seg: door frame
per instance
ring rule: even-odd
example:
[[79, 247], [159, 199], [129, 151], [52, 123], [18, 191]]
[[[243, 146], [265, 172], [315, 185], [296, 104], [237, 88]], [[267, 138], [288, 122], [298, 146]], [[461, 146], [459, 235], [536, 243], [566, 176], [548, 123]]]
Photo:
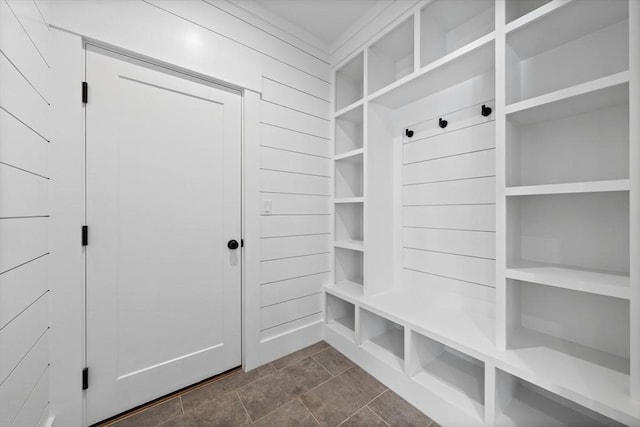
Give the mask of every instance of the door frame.
[[[240, 120], [241, 127], [240, 132], [240, 217], [240, 240], [245, 241], [247, 211], [246, 206], [246, 182], [245, 167], [246, 129], [245, 114], [247, 93], [244, 88], [184, 69], [167, 64], [149, 57], [98, 42], [82, 39], [82, 71], [83, 81], [87, 83], [87, 54], [88, 48], [98, 49], [111, 56], [162, 72], [167, 72], [172, 75], [224, 90], [234, 92], [240, 96], [241, 105]], [[240, 342], [241, 348], [240, 357], [241, 369], [245, 368], [247, 341], [248, 334], [246, 333], [247, 323], [245, 307], [247, 303], [246, 297], [247, 293], [245, 274], [247, 269], [244, 243], [239, 249], [241, 266], [240, 277]], [[82, 172], [81, 199], [83, 224], [87, 225], [87, 120], [86, 109], [82, 106], [82, 153], [81, 168]], [[88, 367], [87, 329], [87, 247], [82, 247], [82, 272], [82, 329], [84, 338], [82, 345], [83, 353], [82, 358], [84, 367]], [[87, 394], [91, 388], [83, 391], [83, 412], [84, 426], [88, 421]], [[91, 82], [88, 82], [88, 102], [91, 103]]]

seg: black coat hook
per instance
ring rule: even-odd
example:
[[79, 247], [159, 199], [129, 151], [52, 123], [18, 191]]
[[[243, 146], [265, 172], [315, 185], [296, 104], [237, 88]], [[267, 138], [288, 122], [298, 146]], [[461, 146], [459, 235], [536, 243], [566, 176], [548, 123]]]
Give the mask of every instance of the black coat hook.
[[448, 124], [448, 121], [441, 118], [439, 118], [439, 122], [438, 123], [440, 128], [446, 128]]
[[492, 112], [492, 108], [487, 106], [483, 104], [481, 110], [481, 112], [482, 116], [486, 117], [490, 115]]
[[410, 138], [414, 135], [414, 131], [409, 129], [406, 129], [405, 131], [405, 135]]

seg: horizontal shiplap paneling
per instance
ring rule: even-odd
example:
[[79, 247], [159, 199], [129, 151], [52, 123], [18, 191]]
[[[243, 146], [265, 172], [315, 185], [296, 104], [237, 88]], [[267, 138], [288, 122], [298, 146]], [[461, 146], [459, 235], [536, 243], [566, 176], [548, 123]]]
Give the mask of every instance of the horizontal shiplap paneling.
[[413, 206], [404, 208], [403, 225], [406, 227], [420, 227], [483, 231], [495, 231], [495, 205], [489, 204], [487, 205], [464, 205], [442, 206]]
[[301, 133], [308, 134], [327, 139], [330, 139], [330, 121], [313, 116], [288, 108], [275, 104], [263, 101], [261, 104], [261, 122], [296, 131]]
[[296, 194], [318, 195], [331, 196], [331, 179], [327, 177], [323, 177], [312, 175], [307, 175], [269, 170], [261, 170], [261, 191], [266, 192], [278, 192]]
[[47, 372], [49, 360], [48, 355], [48, 333], [45, 333], [30, 350], [20, 362], [4, 382], [0, 384], [0, 415], [0, 426], [11, 426], [24, 404], [28, 401], [29, 397]]
[[403, 259], [404, 267], [410, 269], [470, 282], [488, 286], [495, 287], [495, 261], [487, 259], [435, 252], [404, 248], [403, 253]]
[[47, 224], [49, 218], [21, 218], [17, 219], [0, 219], [0, 274], [12, 268], [41, 256], [48, 252]]
[[2, 109], [0, 109], [0, 162], [13, 166], [44, 176], [49, 176], [48, 169], [48, 142], [28, 127]]
[[293, 172], [319, 176], [330, 177], [331, 160], [315, 156], [297, 153], [266, 147], [260, 147], [261, 161], [261, 168], [271, 170]]
[[464, 179], [491, 176], [495, 176], [495, 151], [492, 149], [482, 151], [415, 163], [404, 166], [403, 171], [404, 176], [403, 181], [405, 185], [433, 182]]
[[324, 100], [306, 93], [275, 80], [268, 78], [263, 78], [263, 88], [262, 99], [269, 102], [285, 106], [311, 115], [326, 119], [329, 115], [330, 111], [330, 103]]
[[45, 421], [45, 417], [48, 410], [49, 402], [49, 368], [42, 375], [21, 409], [17, 415], [12, 427], [33, 426], [43, 427], [45, 425], [40, 423]]
[[322, 293], [318, 293], [294, 300], [286, 301], [279, 304], [269, 306], [261, 309], [261, 324], [263, 330], [267, 329], [322, 311]]
[[314, 155], [321, 157], [330, 158], [330, 141], [314, 136], [266, 124], [260, 124], [260, 144], [264, 146], [302, 153]]
[[322, 286], [329, 283], [330, 279], [330, 273], [326, 272], [272, 283], [261, 286], [261, 306], [263, 307], [276, 304], [281, 302], [295, 299], [321, 292]]
[[289, 215], [296, 214], [301, 215], [330, 214], [331, 207], [330, 202], [330, 198], [323, 196], [293, 195], [287, 194], [262, 193], [262, 200], [272, 200], [272, 215]]
[[5, 218], [29, 216], [43, 216], [48, 215], [48, 192], [49, 180], [45, 178], [0, 163], [0, 218]]
[[316, 312], [286, 323], [262, 330], [260, 335], [263, 342], [273, 339], [276, 339], [286, 334], [306, 328], [312, 325], [320, 324], [323, 320], [323, 312]]
[[261, 283], [263, 284], [316, 274], [330, 271], [330, 253], [306, 256], [302, 256], [294, 258], [290, 258], [261, 262]]
[[26, 264], [6, 272], [0, 275], [0, 328], [4, 327], [16, 316], [23, 310], [46, 292], [48, 288], [47, 283], [47, 272], [48, 256], [45, 255]]
[[271, 237], [291, 236], [300, 235], [326, 234], [331, 232], [331, 216], [327, 214], [319, 215], [297, 215], [275, 216], [261, 216], [260, 221], [261, 234], [262, 238]]
[[0, 330], [0, 346], [3, 350], [3, 356], [0, 360], [0, 383], [4, 382], [9, 375], [27, 354], [31, 348], [46, 331], [48, 328], [48, 299], [46, 293], [29, 306], [7, 325]]
[[495, 203], [495, 177], [483, 178], [435, 183], [405, 186], [403, 189], [403, 199], [405, 205], [431, 205], [454, 204], [476, 204]]
[[435, 137], [428, 138], [420, 140], [412, 140], [403, 145], [403, 159], [405, 164], [446, 157], [493, 148], [495, 147], [495, 122], [486, 123], [457, 130]]
[[261, 239], [261, 256], [262, 260], [269, 260], [306, 255], [310, 255], [320, 253], [327, 253], [330, 247], [331, 236], [327, 234], [321, 235], [299, 236]]
[[403, 238], [405, 247], [410, 248], [455, 254], [495, 259], [495, 233], [487, 232], [450, 230], [419, 228], [404, 228]]

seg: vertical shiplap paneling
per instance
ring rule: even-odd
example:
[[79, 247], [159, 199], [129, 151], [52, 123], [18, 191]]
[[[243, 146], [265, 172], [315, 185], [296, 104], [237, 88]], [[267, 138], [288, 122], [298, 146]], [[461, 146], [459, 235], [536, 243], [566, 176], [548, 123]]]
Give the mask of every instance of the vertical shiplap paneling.
[[0, 112], [0, 354], [0, 426], [34, 426], [48, 418], [49, 393], [48, 372], [49, 363], [48, 334], [49, 329], [46, 266], [48, 257], [49, 185], [47, 154], [49, 141], [49, 117], [51, 113], [49, 90], [50, 66], [47, 57], [49, 53], [49, 29], [34, 1], [0, 0]]

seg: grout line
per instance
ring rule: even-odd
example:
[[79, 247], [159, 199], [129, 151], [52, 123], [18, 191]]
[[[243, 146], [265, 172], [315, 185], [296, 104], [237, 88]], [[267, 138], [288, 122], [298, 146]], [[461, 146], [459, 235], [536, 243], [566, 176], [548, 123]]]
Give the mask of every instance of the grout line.
[[245, 412], [251, 423], [253, 423], [254, 422], [242, 400], [237, 390], [237, 389], [233, 391], [240, 402]]
[[299, 396], [297, 399], [309, 413], [319, 426], [321, 424], [314, 414], [313, 413], [302, 400]]
[[261, 417], [254, 421], [252, 419], [252, 424], [254, 424], [264, 419], [273, 413], [286, 406], [297, 399], [297, 397], [296, 397], [279, 406]]
[[335, 377], [338, 375], [335, 375], [328, 370], [322, 363], [315, 358], [317, 355], [325, 351], [328, 351], [328, 349], [327, 349], [315, 354], [311, 356], [310, 356], [312, 360], [319, 364], [331, 377]]

